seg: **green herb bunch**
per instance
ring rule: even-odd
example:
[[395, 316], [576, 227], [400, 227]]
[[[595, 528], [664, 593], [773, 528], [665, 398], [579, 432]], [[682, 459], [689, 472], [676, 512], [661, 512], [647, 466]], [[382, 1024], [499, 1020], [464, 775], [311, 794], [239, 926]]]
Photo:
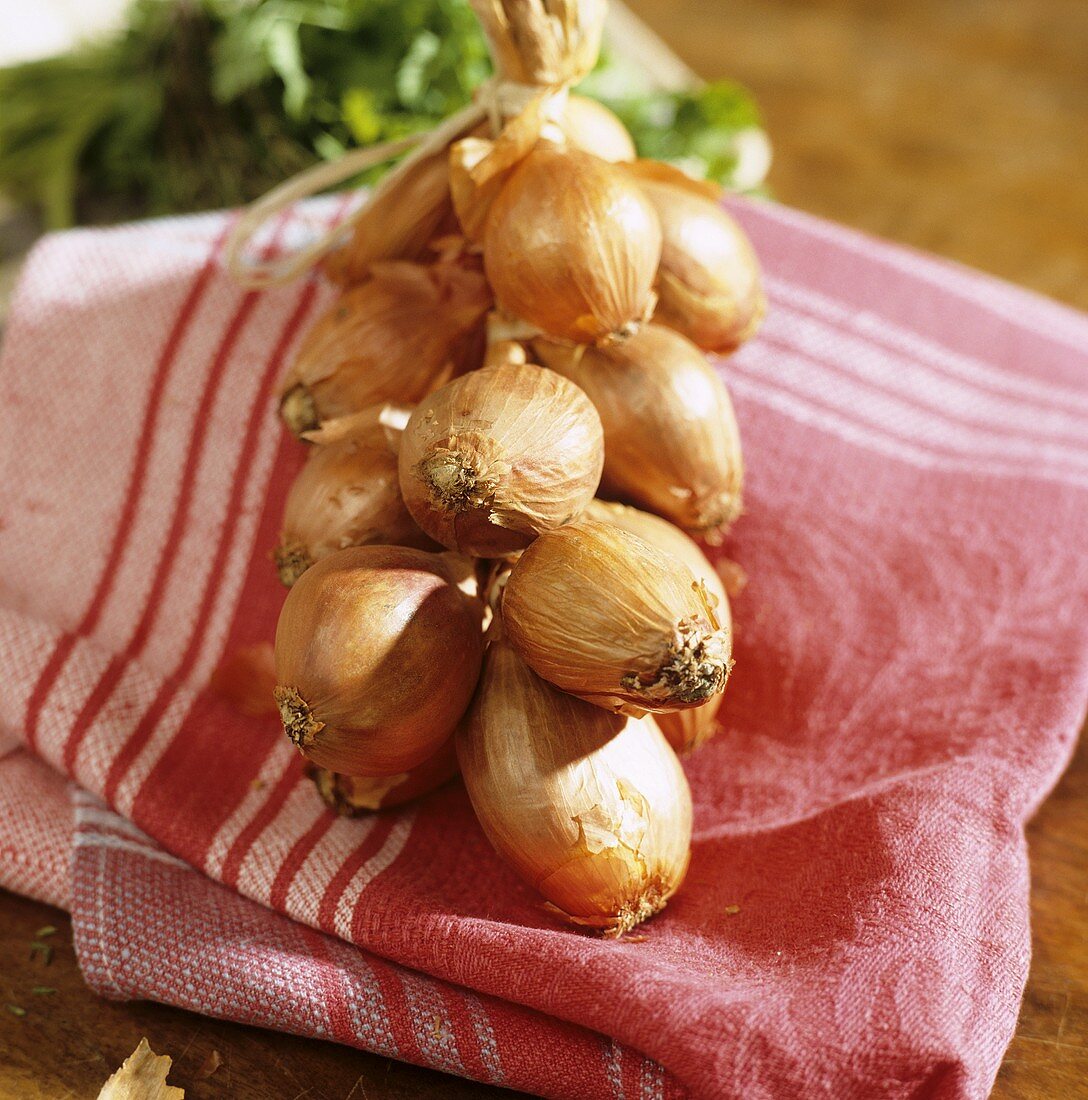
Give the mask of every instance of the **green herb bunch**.
[[[122, 33], [67, 55], [0, 69], [0, 193], [40, 207], [48, 226], [229, 206], [248, 202], [296, 171], [353, 147], [393, 139], [430, 126], [468, 102], [473, 89], [491, 73], [485, 42], [467, 0], [135, 0]], [[755, 106], [744, 89], [719, 82], [691, 92], [666, 93], [649, 90], [641, 73], [607, 54], [583, 87], [620, 114], [644, 155], [684, 162], [730, 185], [736, 162], [736, 133], [760, 124]]]

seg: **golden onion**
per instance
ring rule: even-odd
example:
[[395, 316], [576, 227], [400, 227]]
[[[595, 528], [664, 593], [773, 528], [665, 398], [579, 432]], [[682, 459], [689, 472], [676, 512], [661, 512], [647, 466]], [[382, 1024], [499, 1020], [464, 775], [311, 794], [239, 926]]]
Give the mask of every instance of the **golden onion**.
[[557, 374], [534, 365], [509, 363], [468, 373], [421, 401], [408, 421], [400, 444], [400, 486], [406, 506], [423, 531], [444, 545], [478, 557], [496, 557], [524, 548], [540, 533], [557, 527], [580, 513], [597, 489], [603, 458], [600, 421], [589, 400], [576, 386]]
[[468, 263], [446, 259], [428, 265], [393, 260], [374, 265], [369, 280], [342, 293], [327, 313], [316, 322], [301, 344], [282, 390], [281, 414], [296, 435], [315, 428], [326, 419], [348, 415], [385, 401], [412, 404], [462, 370], [479, 364], [465, 359], [471, 348], [482, 355], [482, 346], [472, 344], [474, 330], [481, 330], [492, 299], [483, 276]]
[[[651, 513], [617, 503], [593, 500], [583, 514], [587, 518], [611, 524], [640, 537], [658, 549], [684, 563], [696, 578], [705, 584], [708, 595], [716, 601], [712, 608], [723, 630], [732, 631], [732, 619], [729, 599], [720, 575], [695, 541], [671, 523]], [[655, 715], [658, 726], [675, 751], [684, 754], [696, 750], [716, 733], [716, 718], [723, 696], [718, 693], [701, 706]]]
[[724, 689], [731, 667], [731, 635], [716, 615], [715, 599], [685, 564], [637, 536], [607, 523], [583, 518], [537, 538], [519, 557], [506, 581], [501, 603], [502, 621], [511, 644], [537, 674], [563, 690], [608, 709], [671, 711], [702, 705]]
[[733, 350], [756, 333], [767, 309], [758, 261], [746, 234], [720, 204], [720, 187], [692, 180], [676, 168], [650, 161], [638, 161], [625, 168], [636, 177], [660, 219], [663, 237], [661, 259], [655, 284], [658, 300], [653, 319], [674, 329], [705, 350], [723, 353]]
[[612, 111], [597, 101], [587, 97], [571, 94], [567, 99], [559, 125], [567, 141], [574, 146], [609, 162], [630, 162], [635, 160], [636, 152], [633, 140], [621, 121]]
[[485, 271], [501, 309], [551, 336], [580, 343], [604, 343], [630, 335], [653, 309], [652, 286], [661, 251], [661, 232], [657, 216], [636, 181], [618, 167], [577, 149], [541, 141], [510, 173], [500, 193], [490, 205], [483, 237]]
[[384, 404], [351, 416], [325, 422], [318, 431], [305, 433], [303, 438], [315, 445], [287, 495], [281, 538], [274, 555], [281, 581], [290, 586], [315, 562], [342, 548], [378, 543], [436, 549], [435, 543], [422, 533], [407, 510], [400, 493], [397, 457], [399, 436], [410, 411]]

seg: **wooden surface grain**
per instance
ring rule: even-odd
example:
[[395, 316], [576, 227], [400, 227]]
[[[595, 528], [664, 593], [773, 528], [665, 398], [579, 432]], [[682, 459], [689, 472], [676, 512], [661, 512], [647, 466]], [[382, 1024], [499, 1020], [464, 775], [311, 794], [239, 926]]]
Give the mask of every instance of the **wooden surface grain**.
[[1088, 309], [1088, 3], [1080, 0], [654, 0], [626, 1], [701, 77], [730, 77], [753, 89], [776, 153], [770, 181], [775, 196], [787, 204], [961, 261]]
[[[1088, 64], [1088, 4], [1081, 0], [799, 0], [631, 0], [629, 5], [704, 77], [732, 76], [751, 87], [762, 105], [776, 152], [770, 182], [776, 197], [794, 206], [959, 260], [1085, 308], [1088, 304]], [[104, 1079], [146, 1034], [155, 1050], [175, 1056], [174, 1083], [185, 1086], [189, 1097], [336, 1098], [499, 1097], [501, 1092], [339, 1047], [210, 1020], [159, 1005], [105, 1003], [85, 990], [75, 965], [67, 917], [44, 906], [0, 893], [0, 1000], [26, 1009], [21, 1018], [0, 1007], [0, 1098], [93, 1097]], [[1020, 1023], [994, 1090], [1000, 1100], [1088, 1097], [1088, 747], [1082, 744], [1070, 769], [1029, 827], [1034, 958]], [[45, 923], [58, 926], [50, 967], [29, 950], [34, 932]], [[200, 1081], [198, 1071], [213, 1048], [224, 1058], [215, 1075]], [[33, 994], [36, 984], [55, 988], [53, 995]]]
[[[516, 1097], [522, 1094], [494, 1089], [332, 1043], [286, 1035], [212, 1019], [156, 1004], [111, 1002], [91, 995], [82, 981], [72, 948], [71, 925], [67, 913], [0, 891], [0, 1099], [17, 1100], [92, 1100], [108, 1077], [146, 1036], [154, 1052], [173, 1057], [168, 1083], [184, 1088], [187, 1100], [385, 1100], [422, 1100], [429, 1097], [463, 1100], [484, 1096]], [[44, 941], [54, 948], [49, 963], [31, 945], [42, 926], [54, 926], [57, 932]], [[222, 1064], [208, 1077], [201, 1076], [213, 1051], [218, 1052]], [[34, 993], [35, 987], [53, 989], [53, 993]], [[12, 1014], [11, 1005], [26, 1015]]]

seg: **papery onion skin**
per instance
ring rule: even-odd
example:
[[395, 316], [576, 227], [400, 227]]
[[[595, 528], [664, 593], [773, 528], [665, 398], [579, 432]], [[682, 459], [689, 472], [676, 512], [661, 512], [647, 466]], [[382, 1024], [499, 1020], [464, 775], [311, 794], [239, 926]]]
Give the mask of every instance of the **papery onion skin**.
[[559, 691], [535, 675], [508, 644], [498, 638], [489, 647], [478, 693], [457, 734], [457, 750], [466, 787], [480, 823], [496, 851], [548, 900], [551, 910], [575, 925], [617, 937], [660, 910], [682, 882], [689, 860], [692, 819], [691, 797], [683, 771], [651, 717], [634, 718], [610, 714]]
[[527, 85], [554, 86], [577, 84], [593, 69], [599, 54], [607, 6], [606, 0], [565, 0], [527, 3], [523, 0], [469, 0], [486, 35], [497, 75], [502, 80]]
[[497, 557], [522, 549], [542, 532], [556, 528], [580, 513], [596, 491], [603, 462], [602, 432], [596, 411], [578, 387], [554, 373], [532, 364], [507, 363], [466, 374], [420, 402], [407, 423], [400, 445], [400, 485], [405, 504], [420, 528], [443, 545], [477, 557]]
[[653, 308], [652, 286], [661, 252], [661, 232], [656, 214], [637, 183], [621, 169], [583, 151], [543, 141], [518, 164], [490, 208], [484, 235], [484, 266], [499, 305], [510, 314], [538, 327], [550, 336], [579, 343], [604, 343], [631, 335]]
[[480, 604], [465, 597], [447, 557], [403, 547], [370, 546], [341, 550], [309, 568], [288, 593], [277, 627], [275, 646], [277, 685], [275, 693], [287, 735], [309, 760], [329, 770], [354, 775], [392, 775], [413, 769], [434, 754], [451, 734], [476, 688], [482, 652]]
[[410, 770], [390, 776], [351, 776], [309, 765], [308, 773], [323, 801], [339, 816], [354, 817], [399, 806], [428, 794], [450, 781], [459, 771], [453, 738], [450, 738], [434, 755]]
[[607, 348], [575, 348], [540, 339], [533, 342], [533, 350], [543, 364], [567, 377], [585, 391], [601, 416], [605, 438], [605, 464], [602, 476], [602, 492], [658, 513], [686, 530], [716, 538], [740, 515], [743, 480], [743, 463], [739, 433], [731, 401], [723, 383], [700, 350], [680, 334], [653, 323], [627, 341]]
[[732, 666], [730, 631], [721, 627], [705, 585], [682, 563], [638, 537], [607, 523], [581, 519], [539, 537], [515, 562], [502, 594], [502, 622], [511, 644], [536, 673], [563, 690], [607, 709], [664, 712], [700, 706], [723, 691]]
[[597, 101], [587, 97], [571, 94], [566, 101], [560, 126], [569, 144], [611, 163], [634, 161], [637, 154], [633, 140], [621, 121], [612, 111]]
[[630, 166], [659, 217], [663, 236], [662, 255], [655, 284], [658, 300], [653, 320], [677, 330], [704, 350], [722, 353], [733, 351], [757, 332], [767, 309], [758, 260], [745, 232], [715, 199], [702, 194], [676, 169], [641, 161]]
[[348, 287], [365, 281], [374, 262], [396, 259], [416, 260], [425, 255], [428, 243], [443, 231], [452, 229], [456, 224], [449, 192], [449, 172], [445, 152], [425, 158], [415, 165], [403, 176], [396, 187], [377, 197], [368, 207], [355, 225], [350, 241], [325, 258], [321, 268], [330, 281]]
[[[348, 418], [326, 422], [324, 432], [306, 433], [305, 439], [315, 444], [287, 495], [281, 538], [274, 555], [282, 583], [290, 587], [307, 568], [335, 551], [351, 546], [386, 544], [434, 550], [439, 547], [420, 530], [409, 513], [400, 494], [397, 453], [389, 435], [399, 433], [382, 422], [383, 405]], [[332, 429], [337, 437], [326, 443], [322, 442]]]
[[[316, 428], [323, 420], [355, 413], [384, 400], [412, 404], [462, 370], [479, 364], [462, 360], [475, 329], [481, 328], [492, 299], [481, 272], [452, 261], [423, 264], [392, 261], [374, 265], [370, 279], [342, 294], [304, 338], [281, 392], [281, 413], [289, 428], [297, 434]], [[482, 346], [476, 344], [474, 353], [482, 355]]]
[[476, 133], [451, 144], [448, 164], [451, 198], [459, 226], [466, 239], [476, 245], [481, 245], [484, 230], [492, 203], [504, 187], [512, 171], [540, 141], [546, 122], [546, 109], [553, 99], [542, 90], [539, 95], [531, 98], [518, 113], [506, 119], [499, 132], [486, 137]]
[[[584, 513], [584, 517], [614, 525], [635, 535], [687, 565], [695, 577], [704, 583], [708, 593], [716, 602], [712, 608], [723, 629], [732, 632], [732, 617], [729, 599], [719, 573], [696, 543], [673, 524], [651, 513], [617, 503], [594, 500]], [[699, 707], [655, 715], [658, 726], [677, 754], [685, 755], [700, 747], [717, 732], [716, 716], [724, 696], [717, 694]]]

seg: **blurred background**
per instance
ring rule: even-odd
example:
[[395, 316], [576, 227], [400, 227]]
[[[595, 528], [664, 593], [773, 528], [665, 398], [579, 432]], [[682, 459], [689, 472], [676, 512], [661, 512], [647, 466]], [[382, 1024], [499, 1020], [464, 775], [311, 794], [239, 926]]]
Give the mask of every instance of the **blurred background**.
[[[764, 190], [786, 203], [975, 265], [1079, 305], [1088, 307], [1088, 198], [1084, 184], [1088, 123], [1088, 4], [1080, 0], [819, 0], [633, 0], [616, 10], [602, 63], [583, 89], [617, 109], [646, 155], [673, 160], [743, 191]], [[430, 125], [464, 102], [489, 65], [467, 0], [38, 0], [0, 0], [0, 242], [10, 283], [12, 261], [40, 229], [244, 203], [309, 163]]]
[[[17, 8], [17, 0], [0, 0], [0, 192], [7, 202], [5, 239], [9, 262], [39, 230], [236, 205], [253, 200], [280, 181], [319, 160], [334, 160], [349, 148], [397, 139], [433, 125], [466, 103], [491, 70], [483, 37], [467, 0], [42, 0]], [[618, 4], [612, 14], [609, 45], [582, 89], [619, 113], [645, 155], [668, 160], [741, 191], [759, 190], [769, 165], [769, 149], [754, 100], [744, 88], [728, 80], [701, 81]]]

